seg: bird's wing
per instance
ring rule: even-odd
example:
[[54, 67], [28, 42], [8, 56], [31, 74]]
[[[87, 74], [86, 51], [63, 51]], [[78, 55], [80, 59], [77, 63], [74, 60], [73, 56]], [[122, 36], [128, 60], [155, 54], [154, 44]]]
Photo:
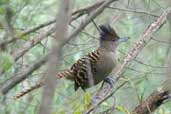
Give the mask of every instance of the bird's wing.
[[76, 77], [75, 78], [75, 90], [76, 90], [80, 87], [84, 90], [86, 88], [90, 85], [93, 84], [93, 76], [96, 72], [96, 64], [98, 61], [100, 57], [100, 53], [99, 50], [96, 50], [96, 51], [88, 53], [87, 55], [82, 58], [78, 60], [77, 61], [71, 68], [71, 69], [74, 73]]

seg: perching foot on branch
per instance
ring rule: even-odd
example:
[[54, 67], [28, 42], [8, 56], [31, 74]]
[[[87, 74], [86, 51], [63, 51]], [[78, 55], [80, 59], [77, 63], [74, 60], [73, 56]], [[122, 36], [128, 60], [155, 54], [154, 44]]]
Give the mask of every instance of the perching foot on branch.
[[101, 84], [101, 88], [103, 88], [104, 84], [105, 83], [109, 84], [111, 88], [113, 88], [115, 83], [115, 82], [112, 78], [108, 77], [106, 77], [103, 81], [102, 86]]

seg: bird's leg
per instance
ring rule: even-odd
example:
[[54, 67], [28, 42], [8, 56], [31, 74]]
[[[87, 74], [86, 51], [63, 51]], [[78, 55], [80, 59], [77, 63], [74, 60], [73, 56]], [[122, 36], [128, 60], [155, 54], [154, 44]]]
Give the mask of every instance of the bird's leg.
[[112, 78], [108, 77], [106, 77], [103, 81], [101, 87], [102, 89], [104, 85], [104, 83], [105, 83], [109, 84], [111, 88], [113, 88], [115, 83], [115, 82]]

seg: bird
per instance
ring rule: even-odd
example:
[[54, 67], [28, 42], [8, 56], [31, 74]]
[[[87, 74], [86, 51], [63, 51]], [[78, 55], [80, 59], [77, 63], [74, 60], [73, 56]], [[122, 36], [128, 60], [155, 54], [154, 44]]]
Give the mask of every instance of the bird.
[[[109, 82], [108, 77], [115, 66], [116, 68], [117, 63], [116, 54], [116, 50], [119, 44], [119, 42], [123, 42], [127, 41], [128, 38], [126, 37], [119, 37], [115, 30], [108, 24], [104, 24], [99, 26], [99, 46], [95, 51], [91, 52], [90, 52], [86, 55], [85, 55], [76, 61], [70, 68], [58, 73], [56, 76], [58, 77], [56, 78], [64, 78], [70, 80], [74, 82], [74, 87], [75, 91], [77, 91], [79, 87], [80, 88], [84, 90], [93, 86], [94, 85], [96, 85], [102, 81], [107, 80], [107, 82]], [[18, 99], [28, 93], [35, 89], [36, 89], [44, 85], [45, 85], [45, 80], [43, 79], [39, 81], [33, 86], [28, 89], [25, 90], [14, 96], [13, 99]]]

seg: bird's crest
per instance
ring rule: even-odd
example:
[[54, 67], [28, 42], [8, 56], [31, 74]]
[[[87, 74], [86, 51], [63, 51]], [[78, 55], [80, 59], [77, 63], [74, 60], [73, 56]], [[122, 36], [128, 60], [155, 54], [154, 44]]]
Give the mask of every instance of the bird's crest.
[[114, 41], [119, 39], [119, 37], [113, 28], [108, 24], [106, 25], [101, 25], [99, 26], [100, 30], [100, 39], [103, 40], [110, 41]]

